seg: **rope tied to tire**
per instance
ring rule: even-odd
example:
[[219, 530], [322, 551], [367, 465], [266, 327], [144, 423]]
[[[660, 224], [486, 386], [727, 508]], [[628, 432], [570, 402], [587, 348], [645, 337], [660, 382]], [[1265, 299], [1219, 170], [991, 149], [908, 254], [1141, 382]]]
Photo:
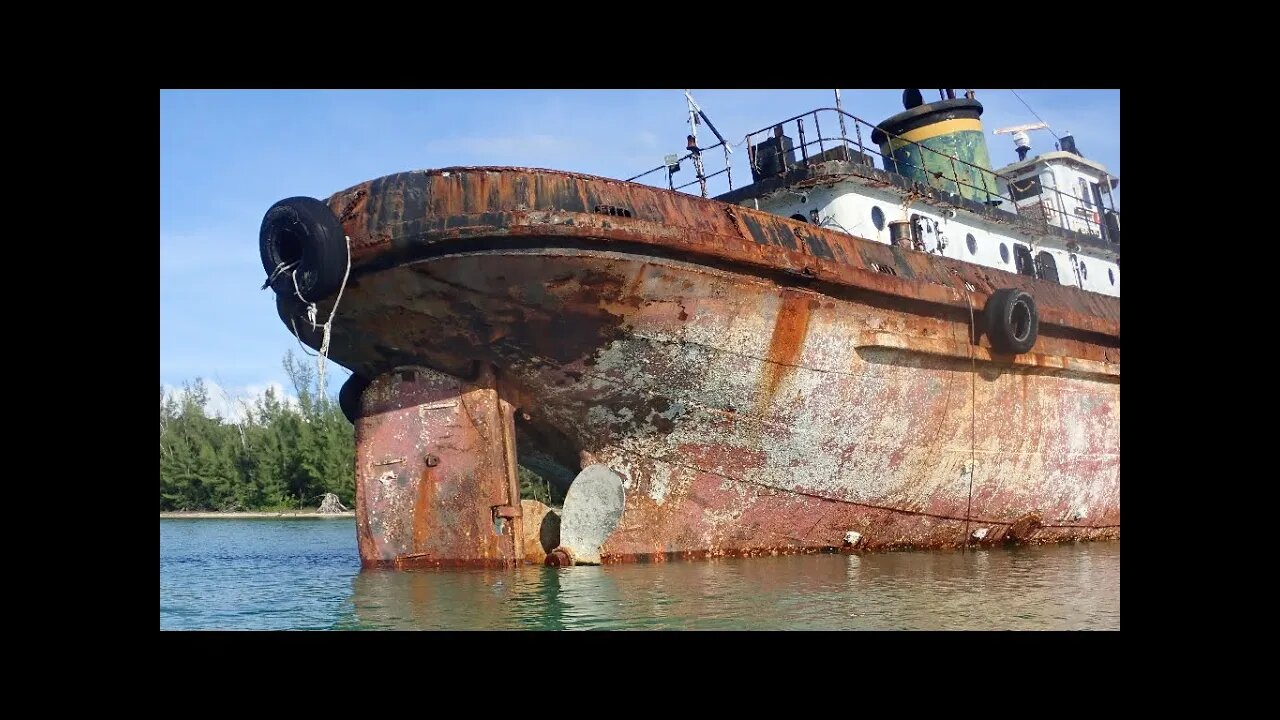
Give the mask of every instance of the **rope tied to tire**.
[[973, 347], [977, 340], [979, 333], [972, 300], [968, 284], [962, 278], [964, 294], [969, 312], [969, 341], [966, 345], [970, 361], [970, 389], [971, 393], [970, 402], [971, 417], [970, 419], [971, 449], [970, 461], [968, 469], [968, 479], [967, 502], [965, 514], [965, 523], [963, 535], [962, 553], [967, 552], [967, 548], [970, 543], [970, 535], [969, 531], [971, 515], [974, 479], [976, 472], [976, 383], [977, 379], [976, 362]]
[[1033, 348], [1038, 336], [1039, 322], [1038, 311], [1033, 297], [1025, 291], [1012, 288], [997, 288], [990, 294], [982, 311], [981, 325], [975, 311], [970, 284], [961, 277], [958, 271], [951, 270], [963, 282], [961, 287], [969, 313], [969, 338], [966, 345], [970, 362], [970, 429], [971, 441], [968, 471], [968, 488], [962, 552], [966, 551], [971, 539], [969, 531], [972, 512], [973, 487], [976, 473], [976, 403], [977, 373], [974, 346], [979, 343], [979, 336], [985, 332], [991, 345], [992, 351], [998, 353], [1019, 354], [1028, 352]]
[[[325, 202], [310, 197], [292, 197], [275, 203], [264, 216], [259, 237], [261, 258], [268, 277], [263, 289], [270, 287], [275, 291], [282, 318], [288, 323], [305, 355], [310, 355], [295, 322], [298, 316], [305, 316], [312, 332], [321, 331], [317, 357], [317, 376], [321, 388], [326, 388], [325, 365], [330, 349], [333, 323], [349, 278], [352, 262], [351, 240], [336, 217]], [[326, 320], [320, 324], [317, 302], [335, 291], [337, 295]]]
[[[315, 355], [317, 359], [317, 374], [318, 384], [322, 391], [325, 387], [325, 365], [330, 347], [332, 324], [349, 278], [350, 264], [350, 236], [344, 236], [347, 249], [347, 260], [346, 269], [338, 293], [327, 320], [317, 327], [316, 321], [318, 314], [318, 309], [315, 302], [308, 302], [306, 308], [307, 317], [313, 331], [318, 327], [322, 328], [322, 341], [319, 350]], [[303, 302], [307, 302], [298, 288], [295, 268], [292, 272], [295, 293]], [[292, 319], [290, 320], [295, 337], [306, 354], [310, 355], [303, 344], [297, 331], [296, 325]]]
[[[328, 318], [324, 325], [323, 338], [318, 358], [318, 375], [321, 388], [325, 388], [324, 363], [328, 355], [331, 337], [332, 324], [348, 280], [350, 269], [350, 237], [344, 235], [347, 252], [346, 270], [335, 301]], [[313, 302], [309, 309], [309, 316], [314, 324], [315, 305]]]
[[[291, 264], [287, 264], [281, 260], [277, 265], [275, 269], [261, 287], [260, 290], [264, 290], [271, 286], [278, 277], [285, 271], [295, 269], [300, 262], [299, 260]], [[296, 286], [296, 278], [295, 280], [295, 288]]]

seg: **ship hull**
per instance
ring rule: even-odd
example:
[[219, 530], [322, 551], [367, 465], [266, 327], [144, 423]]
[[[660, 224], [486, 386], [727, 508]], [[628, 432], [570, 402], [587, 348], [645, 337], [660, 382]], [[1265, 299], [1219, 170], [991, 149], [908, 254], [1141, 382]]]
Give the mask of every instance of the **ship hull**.
[[[666, 224], [539, 208], [537, 183], [571, 176], [530, 171], [487, 171], [484, 191], [443, 196], [451, 181], [358, 186], [328, 201], [352, 239], [356, 262], [333, 327], [330, 357], [376, 382], [365, 394], [357, 427], [361, 554], [366, 565], [400, 566], [515, 562], [531, 554], [516, 538], [522, 535], [515, 501], [501, 452], [481, 446], [497, 437], [572, 471], [598, 463], [617, 474], [626, 493], [621, 515], [586, 556], [601, 562], [697, 557], [1119, 538], [1119, 301], [947, 261], [807, 228], [801, 249], [759, 247], [753, 262], [733, 261], [727, 241], [716, 254], [691, 252], [706, 237]], [[436, 427], [428, 417], [452, 392], [449, 377], [491, 393], [488, 421], [468, 420], [478, 441], [449, 445], [459, 459], [489, 454], [490, 479], [474, 504], [447, 497], [476, 491], [465, 469], [449, 482], [415, 460], [436, 437], [458, 437], [457, 422]], [[1042, 333], [1033, 351], [1016, 357], [995, 353], [982, 338], [981, 304], [992, 288], [1029, 285], [1042, 307]], [[439, 378], [426, 396], [402, 378], [405, 367]], [[727, 214], [723, 203], [676, 196], [713, 220]], [[638, 186], [572, 177], [602, 193], [623, 185], [634, 208]], [[513, 202], [500, 188], [522, 182], [531, 204]], [[384, 465], [392, 457], [403, 464], [390, 493]], [[832, 258], [803, 252], [811, 237], [825, 243]], [[452, 227], [438, 218], [471, 217]]]

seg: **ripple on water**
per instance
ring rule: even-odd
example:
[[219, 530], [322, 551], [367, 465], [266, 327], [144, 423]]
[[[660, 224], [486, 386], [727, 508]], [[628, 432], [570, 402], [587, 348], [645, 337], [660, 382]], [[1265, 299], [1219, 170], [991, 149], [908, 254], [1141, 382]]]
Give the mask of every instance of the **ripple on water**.
[[1119, 629], [1119, 542], [968, 552], [901, 552], [858, 556], [820, 555], [567, 568], [523, 567], [507, 570], [437, 571], [360, 571], [353, 520], [182, 520], [161, 520], [160, 565], [160, 625], [162, 629], [788, 629]]

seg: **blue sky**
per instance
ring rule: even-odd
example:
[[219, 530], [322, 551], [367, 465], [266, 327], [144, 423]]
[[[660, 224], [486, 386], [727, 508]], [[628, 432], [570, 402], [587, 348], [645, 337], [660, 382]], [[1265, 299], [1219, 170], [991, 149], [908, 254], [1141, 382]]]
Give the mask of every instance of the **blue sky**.
[[[160, 383], [175, 386], [199, 376], [216, 383], [229, 396], [245, 396], [286, 381], [280, 358], [297, 343], [277, 318], [270, 291], [258, 291], [264, 277], [256, 246], [262, 213], [276, 200], [301, 194], [321, 198], [368, 179], [405, 170], [458, 165], [523, 165], [626, 178], [660, 164], [665, 153], [682, 152], [688, 128], [685, 101], [681, 90], [257, 91], [161, 91], [160, 99]], [[1017, 93], [1060, 135], [1071, 130], [1082, 153], [1119, 174], [1119, 90], [1047, 91], [1018, 89]], [[749, 132], [813, 108], [833, 105], [832, 90], [693, 90], [692, 94], [723, 135], [735, 144]], [[994, 128], [1037, 121], [1010, 90], [978, 90], [993, 166], [999, 167], [1017, 159], [1009, 136], [990, 136]], [[841, 90], [845, 110], [874, 124], [902, 110], [900, 90]], [[1032, 132], [1033, 154], [1052, 149], [1053, 137], [1045, 131]], [[749, 179], [742, 147], [735, 154], [735, 180]], [[346, 371], [331, 365], [331, 391], [346, 378]], [[708, 157], [708, 173], [723, 166], [719, 156]], [[714, 142], [703, 125], [698, 132], [704, 146]], [[691, 167], [675, 176], [692, 180]], [[925, 90], [926, 101], [938, 95]]]

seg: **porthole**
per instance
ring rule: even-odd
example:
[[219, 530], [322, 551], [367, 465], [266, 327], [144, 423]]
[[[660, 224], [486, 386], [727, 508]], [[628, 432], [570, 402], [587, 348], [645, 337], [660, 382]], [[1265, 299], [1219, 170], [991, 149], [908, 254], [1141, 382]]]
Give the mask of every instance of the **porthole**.
[[1082, 279], [1087, 280], [1088, 275], [1087, 274], [1087, 268], [1084, 262], [1080, 262], [1079, 266], [1081, 277]]
[[973, 234], [966, 234], [966, 243], [968, 250], [971, 255], [976, 255], [977, 246], [976, 243], [976, 239]]
[[1009, 261], [1009, 251], [1007, 245], [1004, 243], [1000, 243], [1000, 255], [1003, 263], [1007, 264]]
[[1114, 270], [1108, 267], [1108, 272], [1110, 283], [1113, 287], [1116, 283], [1116, 280]]
[[873, 206], [871, 212], [871, 216], [873, 223], [877, 230], [883, 230], [885, 226], [885, 215], [882, 209], [878, 206]]

